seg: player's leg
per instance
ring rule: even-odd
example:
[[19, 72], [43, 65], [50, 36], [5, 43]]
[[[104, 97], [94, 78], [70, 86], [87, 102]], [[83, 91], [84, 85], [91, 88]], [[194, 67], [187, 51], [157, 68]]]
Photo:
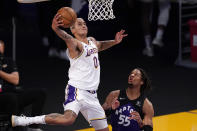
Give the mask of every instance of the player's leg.
[[66, 91], [65, 99], [66, 97], [66, 99], [64, 103], [64, 114], [53, 113], [48, 115], [37, 116], [33, 117], [17, 116], [12, 115], [12, 126], [26, 126], [34, 124], [43, 124], [60, 125], [65, 125], [63, 126], [69, 125], [73, 123], [77, 117], [79, 111], [81, 107], [80, 106], [80, 102], [79, 104], [77, 100], [76, 102], [76, 88], [75, 88], [71, 86], [67, 86], [65, 93]]
[[152, 4], [153, 4], [152, 0], [141, 0], [141, 22], [144, 35], [145, 45], [145, 49], [143, 50], [143, 54], [148, 56], [149, 57], [155, 56], [154, 55], [154, 53], [152, 47], [151, 43], [152, 45], [151, 34], [151, 30], [150, 17], [152, 9]]
[[[101, 120], [95, 120], [91, 122], [91, 125], [94, 127], [95, 131], [109, 131], [108, 125], [107, 124], [107, 120], [105, 119]], [[104, 126], [105, 125], [107, 126]]]
[[61, 114], [56, 113], [50, 114], [45, 116], [45, 120], [46, 124], [55, 125], [65, 125], [63, 126], [71, 125], [73, 124], [77, 117], [77, 114], [70, 110], [66, 110], [68, 111], [65, 111], [63, 115]]
[[[21, 112], [19, 113], [21, 114], [23, 110], [24, 112], [25, 107], [29, 106], [30, 104], [31, 106], [31, 115], [32, 117], [35, 116], [41, 115], [42, 113], [46, 98], [46, 93], [44, 89], [36, 88], [28, 88], [24, 90], [20, 90], [20, 94], [18, 95], [19, 99], [20, 106], [19, 107]], [[41, 130], [39, 125], [32, 125], [28, 127], [28, 130]]]
[[85, 118], [96, 131], [109, 131], [107, 121], [105, 114], [105, 113], [97, 98], [96, 93], [94, 94], [92, 94], [86, 91], [87, 93], [86, 92], [86, 97], [83, 104], [84, 105], [81, 109], [80, 111]]
[[158, 6], [159, 4], [159, 11], [158, 22], [158, 26], [157, 30], [156, 35], [153, 41], [153, 44], [158, 46], [161, 47], [163, 46], [163, 42], [162, 41], [165, 28], [167, 25], [169, 18], [169, 12], [171, 7], [170, 5], [170, 1], [168, 0], [164, 0], [166, 1], [159, 1]]
[[96, 131], [109, 131], [106, 116], [105, 118], [105, 114], [104, 111], [100, 105], [100, 107], [98, 106], [94, 106], [96, 107], [91, 108], [93, 107], [88, 107], [90, 108], [82, 111], [81, 112], [82, 114], [85, 118]]
[[[107, 124], [107, 120], [105, 119], [91, 120], [89, 120], [89, 115], [88, 114], [90, 113], [87, 113], [92, 111], [93, 110], [90, 111], [85, 110], [81, 111], [81, 112], [84, 117], [89, 123], [92, 127], [95, 127], [93, 128], [97, 131], [109, 131]], [[95, 111], [92, 112], [95, 113]]]
[[64, 125], [64, 126], [72, 124], [75, 120], [77, 116], [75, 113], [69, 110], [67, 112], [66, 110], [64, 114], [62, 114], [54, 113], [46, 115], [31, 117], [21, 116], [17, 116], [13, 115], [12, 118], [12, 125], [13, 127], [18, 126], [26, 126], [34, 124], [42, 124], [59, 125]]
[[75, 119], [76, 119], [80, 109], [81, 109], [81, 105], [76, 99], [77, 93], [77, 89], [74, 87], [70, 85], [68, 85], [65, 90], [65, 102], [63, 103], [64, 109], [64, 115], [55, 113], [56, 114], [51, 114], [46, 116], [45, 120], [46, 124], [50, 124], [63, 125], [70, 125], [74, 123]]

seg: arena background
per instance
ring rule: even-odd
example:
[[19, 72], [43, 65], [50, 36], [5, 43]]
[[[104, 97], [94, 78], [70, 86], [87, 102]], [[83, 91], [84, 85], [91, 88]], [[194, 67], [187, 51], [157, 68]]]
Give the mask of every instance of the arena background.
[[[121, 44], [100, 53], [101, 77], [100, 86], [98, 92], [98, 97], [101, 103], [103, 103], [108, 93], [113, 90], [127, 88], [127, 76], [133, 68], [138, 67], [144, 68], [148, 73], [151, 78], [153, 89], [149, 97], [153, 104], [155, 111], [155, 116], [192, 110], [197, 108], [196, 102], [197, 82], [197, 69], [181, 67], [174, 64], [178, 54], [178, 3], [172, 3], [172, 8], [170, 14], [170, 19], [164, 37], [165, 46], [162, 48], [155, 48], [155, 55], [152, 59], [142, 55], [142, 50], [144, 47], [143, 35], [139, 19], [139, 15], [138, 8], [132, 9], [128, 8], [125, 1], [115, 0], [114, 7], [114, 12], [116, 16], [116, 19], [108, 21], [87, 22], [89, 29], [89, 35], [94, 37], [98, 40], [102, 40], [113, 39], [116, 32], [121, 29], [125, 29], [128, 36]], [[37, 9], [35, 4], [19, 4], [13, 1], [5, 1], [1, 5], [0, 3], [1, 8], [0, 27], [0, 39], [4, 40], [6, 44], [6, 55], [12, 56], [12, 23], [11, 19], [14, 15], [16, 24], [16, 61], [19, 69], [21, 85], [25, 88], [45, 88], [48, 95], [43, 114], [45, 114], [54, 112], [63, 113], [63, 109], [62, 104], [64, 100], [64, 89], [68, 81], [67, 73], [69, 66], [69, 62], [61, 59], [48, 57], [48, 49], [42, 45], [41, 36], [39, 31], [39, 27], [37, 22], [38, 18], [36, 14]], [[67, 130], [68, 131], [90, 127], [85, 120], [80, 114], [74, 125], [66, 127], [60, 126], [43, 126], [43, 129], [50, 131], [56, 130], [61, 131]], [[152, 31], [154, 35], [156, 28], [155, 24], [156, 20], [153, 18]], [[81, 15], [86, 21], [87, 17], [87, 10], [84, 10], [84, 14]], [[28, 107], [26, 112], [28, 115]], [[157, 11], [154, 15], [156, 16]]]

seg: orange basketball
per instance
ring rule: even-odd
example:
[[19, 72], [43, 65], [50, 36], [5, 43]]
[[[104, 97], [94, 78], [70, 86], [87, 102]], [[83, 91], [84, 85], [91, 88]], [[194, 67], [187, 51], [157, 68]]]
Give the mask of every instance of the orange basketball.
[[64, 28], [68, 28], [72, 25], [73, 25], [77, 18], [77, 15], [73, 9], [69, 7], [63, 7], [59, 9], [57, 13], [61, 15], [60, 19], [63, 20], [64, 26], [63, 25]]

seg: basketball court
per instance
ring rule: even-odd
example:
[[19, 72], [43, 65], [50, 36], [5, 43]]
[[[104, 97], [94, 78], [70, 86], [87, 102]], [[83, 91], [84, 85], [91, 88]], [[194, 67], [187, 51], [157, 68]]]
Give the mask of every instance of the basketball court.
[[[197, 110], [192, 110], [192, 111], [176, 113], [171, 114], [167, 115], [159, 116], [153, 118], [153, 122], [154, 126], [153, 127], [153, 131], [176, 131], [174, 130], [183, 131], [196, 131], [197, 129], [197, 119], [196, 114], [197, 116]], [[86, 128], [88, 129], [75, 130], [78, 131], [94, 131], [94, 129], [92, 128]], [[109, 125], [109, 127], [110, 131], [112, 130], [111, 125]]]

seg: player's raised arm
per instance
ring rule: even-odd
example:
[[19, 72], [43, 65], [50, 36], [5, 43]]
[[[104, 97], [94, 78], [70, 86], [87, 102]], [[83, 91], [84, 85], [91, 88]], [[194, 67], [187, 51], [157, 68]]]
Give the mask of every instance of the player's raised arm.
[[101, 51], [105, 50], [115, 45], [120, 43], [124, 37], [125, 37], [129, 34], [124, 34], [125, 32], [125, 30], [120, 30], [122, 31], [117, 32], [115, 36], [115, 39], [113, 40], [97, 41], [97, 46], [100, 52]]
[[73, 58], [77, 57], [80, 53], [82, 50], [81, 46], [78, 41], [79, 40], [77, 40], [72, 36], [60, 28], [61, 27], [65, 26], [64, 25], [63, 22], [64, 21], [60, 19], [61, 15], [58, 14], [57, 13], [53, 19], [52, 24], [52, 28], [60, 38], [64, 40], [68, 48], [70, 57]]
[[72, 36], [60, 28], [61, 27], [63, 27], [64, 23], [63, 25], [63, 20], [60, 19], [61, 15], [57, 14], [56, 14], [53, 19], [52, 24], [52, 28], [60, 38], [64, 40], [66, 42], [67, 46], [69, 49], [72, 48], [76, 48], [77, 44], [77, 43], [73, 36]]

